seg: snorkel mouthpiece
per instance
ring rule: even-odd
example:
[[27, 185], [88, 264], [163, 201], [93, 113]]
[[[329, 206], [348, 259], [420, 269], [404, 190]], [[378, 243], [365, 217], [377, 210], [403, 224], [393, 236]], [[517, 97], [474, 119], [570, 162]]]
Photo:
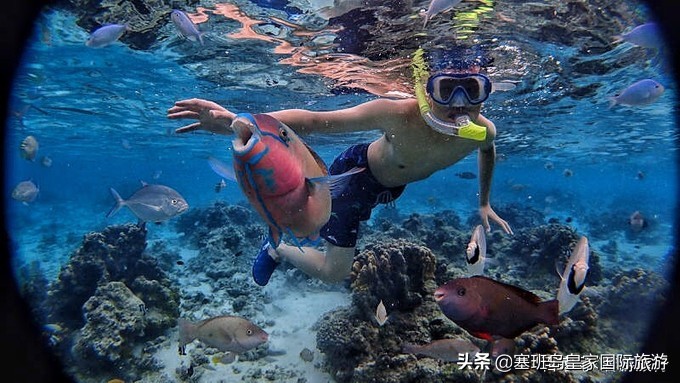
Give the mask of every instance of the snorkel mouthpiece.
[[423, 84], [423, 79], [428, 79], [429, 73], [424, 58], [424, 50], [420, 48], [413, 54], [412, 64], [415, 92], [422, 118], [430, 128], [442, 134], [464, 138], [483, 142], [486, 138], [486, 127], [475, 124], [471, 121], [468, 115], [460, 115], [456, 117], [454, 122], [441, 120], [433, 114], [427, 101]]
[[467, 115], [463, 115], [457, 116], [453, 122], [441, 120], [429, 111], [422, 115], [422, 117], [429, 127], [440, 133], [452, 136], [456, 136], [477, 141], [484, 141], [486, 138], [486, 128], [482, 126], [473, 123]]

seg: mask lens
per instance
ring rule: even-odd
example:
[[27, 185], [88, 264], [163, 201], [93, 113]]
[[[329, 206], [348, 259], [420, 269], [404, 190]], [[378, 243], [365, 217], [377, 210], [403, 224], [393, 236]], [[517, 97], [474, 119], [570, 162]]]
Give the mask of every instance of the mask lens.
[[481, 89], [481, 85], [477, 78], [467, 78], [463, 79], [460, 79], [460, 87], [462, 87], [466, 94], [469, 101], [472, 102], [476, 102], [480, 97]]
[[440, 104], [445, 105], [449, 104], [452, 100], [456, 92], [462, 91], [470, 104], [479, 104], [488, 98], [491, 86], [490, 82], [486, 76], [480, 74], [464, 75], [455, 75], [443, 74], [434, 76], [429, 79], [427, 89], [434, 101]]

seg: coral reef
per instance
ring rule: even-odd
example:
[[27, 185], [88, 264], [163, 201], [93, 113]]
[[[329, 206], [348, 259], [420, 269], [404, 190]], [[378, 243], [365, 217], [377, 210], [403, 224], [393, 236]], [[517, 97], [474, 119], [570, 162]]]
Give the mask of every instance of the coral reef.
[[609, 345], [614, 348], [624, 350], [630, 353], [638, 349], [647, 331], [649, 320], [664, 303], [669, 293], [670, 284], [664, 277], [653, 271], [637, 268], [632, 270], [622, 271], [613, 276], [610, 283], [596, 295], [591, 297], [602, 320], [601, 330]]
[[[557, 269], [564, 267], [579, 237], [573, 228], [560, 224], [553, 223], [530, 228], [517, 230], [511, 241], [505, 238], [502, 244], [492, 240], [490, 245], [498, 253], [504, 254], [504, 265], [498, 269], [505, 279], [512, 283], [518, 283], [527, 289], [552, 290], [556, 291], [559, 280], [555, 278]], [[588, 286], [597, 285], [602, 278], [602, 269], [600, 265], [598, 253], [591, 248], [587, 281]]]
[[89, 298], [83, 306], [85, 324], [81, 329], [79, 335], [75, 340], [72, 350], [74, 358], [78, 360], [80, 364], [90, 362], [95, 365], [103, 361], [113, 364], [119, 362], [121, 358], [130, 358], [131, 346], [125, 344], [144, 336], [145, 320], [144, 302], [139, 298], [122, 282], [109, 282], [98, 287], [94, 295]]
[[59, 323], [63, 329], [63, 336], [55, 347], [68, 360], [74, 361], [75, 370], [82, 369], [94, 375], [116, 366], [144, 365], [147, 369], [154, 364], [147, 359], [130, 357], [138, 343], [155, 338], [174, 325], [179, 315], [179, 291], [168, 276], [159, 266], [155, 258], [145, 253], [146, 241], [146, 230], [144, 226], [130, 224], [106, 227], [102, 232], [95, 232], [85, 235], [82, 245], [62, 268], [56, 281], [51, 284], [45, 303], [49, 313], [48, 322]]
[[[175, 326], [180, 309], [178, 289], [173, 278], [183, 278], [181, 310], [192, 320], [228, 313], [257, 319], [268, 305], [276, 305], [274, 295], [265, 289], [254, 289], [249, 270], [264, 227], [249, 207], [218, 203], [206, 209], [195, 209], [177, 219], [177, 230], [184, 233], [180, 240], [196, 254], [190, 257], [160, 240], [146, 249], [146, 228], [136, 225], [110, 226], [101, 232], [86, 234], [81, 247], [70, 257], [53, 283], [48, 286], [38, 264], [26, 265], [22, 271], [28, 294], [46, 302], [39, 312], [45, 313], [46, 337], [73, 367], [71, 372], [88, 383], [115, 371], [118, 377], [134, 381], [142, 371], [151, 376], [163, 367], [149, 354], [173, 344], [167, 332]], [[466, 274], [463, 254], [476, 219], [474, 212], [463, 219], [451, 210], [429, 214], [410, 214], [398, 222], [386, 218], [363, 226], [359, 249], [346, 285], [351, 289], [351, 305], [326, 313], [316, 324], [316, 343], [322, 357], [313, 359], [339, 382], [480, 382], [577, 382], [584, 377], [569, 371], [520, 370], [503, 373], [493, 368], [480, 376], [480, 370], [463, 369], [456, 363], [402, 353], [403, 343], [422, 344], [445, 338], [468, 339], [487, 352], [490, 346], [487, 342], [473, 337], [442, 314], [432, 295], [437, 285]], [[587, 354], [636, 352], [650, 313], [664, 301], [668, 282], [655, 272], [640, 269], [624, 270], [617, 268], [601, 270], [598, 249], [592, 249], [587, 287], [577, 305], [554, 326], [538, 326], [514, 339], [516, 354]], [[515, 236], [507, 236], [497, 229], [487, 235], [487, 276], [533, 291], [543, 299], [553, 299], [559, 282], [554, 265], [565, 262], [580, 235], [571, 227], [554, 222], [515, 229]], [[262, 347], [239, 356], [239, 362], [254, 363], [253, 369], [234, 365], [245, 379], [262, 380], [293, 379], [299, 372], [276, 365], [266, 368], [263, 364], [272, 351]], [[190, 348], [175, 378], [199, 382], [216, 363], [203, 345]], [[283, 264], [277, 274], [285, 278], [282, 285], [304, 295], [313, 282], [299, 271]], [[382, 300], [387, 309], [388, 319], [381, 327], [375, 319], [376, 306]], [[265, 327], [275, 325], [277, 318], [260, 319]], [[641, 307], [632, 316], [629, 307]]]
[[377, 306], [380, 299], [386, 306], [394, 310], [409, 311], [420, 305], [425, 299], [429, 299], [436, 287], [434, 282], [435, 256], [429, 249], [400, 240], [369, 245], [356, 257], [352, 267], [351, 280], [353, 302], [360, 312], [371, 313]]
[[[385, 220], [377, 221], [373, 227], [367, 227], [362, 250], [355, 258], [351, 274], [352, 306], [329, 312], [318, 321], [317, 346], [325, 357], [325, 365], [338, 382], [359, 382], [480, 381], [478, 371], [462, 370], [455, 364], [401, 353], [403, 342], [422, 344], [437, 339], [459, 337], [469, 339], [485, 350], [486, 342], [472, 337], [442, 315], [431, 295], [437, 285], [464, 274], [464, 260], [449, 254], [462, 254], [470, 236], [469, 230], [460, 231], [460, 220], [452, 211], [432, 215], [411, 214], [399, 224]], [[579, 303], [554, 326], [538, 326], [515, 339], [515, 353], [534, 354], [587, 354], [610, 353], [636, 349], [637, 345], [624, 347], [624, 342], [639, 341], [650, 312], [663, 302], [667, 282], [655, 272], [641, 270], [619, 271], [601, 269], [598, 250], [591, 248], [590, 268], [587, 287]], [[488, 250], [495, 262], [487, 267], [488, 274], [496, 279], [529, 289], [544, 299], [554, 299], [559, 282], [555, 266], [566, 262], [579, 236], [573, 228], [556, 222], [518, 229], [511, 238], [496, 231], [487, 237]], [[485, 375], [484, 381], [505, 382], [578, 382], [582, 377], [572, 371], [547, 371], [534, 369], [504, 373], [493, 369]], [[381, 327], [373, 317], [379, 300], [386, 304], [388, 321]], [[634, 305], [646, 308], [635, 316], [623, 315]], [[426, 247], [425, 243], [435, 243], [436, 250]]]
[[212, 254], [220, 256], [240, 255], [244, 248], [251, 247], [257, 249], [265, 233], [265, 227], [256, 214], [249, 206], [239, 205], [228, 205], [222, 202], [215, 202], [213, 206], [203, 209], [192, 209], [176, 219], [176, 230], [184, 235], [185, 240], [191, 247], [199, 249], [201, 256]]

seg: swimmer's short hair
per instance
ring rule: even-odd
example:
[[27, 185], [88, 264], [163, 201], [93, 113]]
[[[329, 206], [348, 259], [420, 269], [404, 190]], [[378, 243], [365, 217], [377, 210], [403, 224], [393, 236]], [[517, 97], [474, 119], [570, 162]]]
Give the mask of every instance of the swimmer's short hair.
[[494, 59], [485, 54], [484, 50], [481, 46], [467, 47], [454, 46], [452, 47], [440, 47], [428, 48], [425, 56], [429, 67], [430, 73], [446, 70], [454, 70], [461, 71], [473, 68], [485, 68], [489, 66], [493, 63]]

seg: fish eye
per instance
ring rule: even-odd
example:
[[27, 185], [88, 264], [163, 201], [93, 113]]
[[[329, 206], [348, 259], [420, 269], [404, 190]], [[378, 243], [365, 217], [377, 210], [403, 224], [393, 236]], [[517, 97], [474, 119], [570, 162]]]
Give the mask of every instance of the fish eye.
[[179, 201], [176, 199], [172, 199], [171, 202], [172, 205], [174, 205], [178, 204]]
[[246, 331], [247, 336], [248, 335], [252, 335], [253, 334], [253, 330], [249, 329]]
[[459, 287], [457, 290], [457, 295], [460, 296], [465, 296], [466, 290], [464, 287]]
[[288, 133], [286, 129], [284, 128], [280, 128], [279, 133], [279, 137], [285, 142], [291, 141], [290, 140], [289, 136], [288, 138]]

